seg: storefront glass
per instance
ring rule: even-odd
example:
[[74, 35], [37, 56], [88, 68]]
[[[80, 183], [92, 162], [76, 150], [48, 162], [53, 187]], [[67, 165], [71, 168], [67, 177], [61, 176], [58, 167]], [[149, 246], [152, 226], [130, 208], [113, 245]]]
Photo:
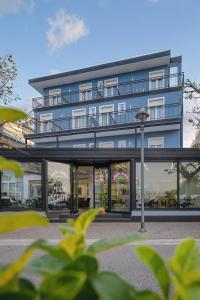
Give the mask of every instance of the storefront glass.
[[21, 208], [34, 209], [40, 209], [43, 207], [41, 193], [41, 163], [37, 162], [22, 162], [21, 165], [24, 171], [24, 175], [21, 177], [16, 177], [13, 172], [3, 171], [2, 174], [1, 189], [1, 193], [0, 208], [3, 209]]
[[70, 165], [61, 163], [53, 162], [49, 161], [48, 164], [48, 210], [56, 210], [63, 209], [70, 210], [71, 206], [71, 199], [70, 197], [71, 193], [70, 172]]
[[95, 168], [95, 207], [103, 207], [106, 209], [108, 209], [108, 168], [104, 167], [97, 167], [99, 168]]
[[200, 208], [200, 163], [198, 162], [181, 162], [179, 165], [179, 179], [180, 177], [179, 186], [179, 190], [180, 194], [179, 199], [179, 204], [180, 208]]
[[[177, 208], [178, 203], [177, 202], [177, 164], [173, 162], [150, 162], [152, 163], [145, 162], [144, 169], [144, 203], [146, 208]], [[141, 164], [136, 162], [136, 207], [141, 209]]]
[[111, 167], [111, 211], [129, 211], [130, 209], [130, 163], [128, 162], [124, 162], [122, 163], [112, 164]]

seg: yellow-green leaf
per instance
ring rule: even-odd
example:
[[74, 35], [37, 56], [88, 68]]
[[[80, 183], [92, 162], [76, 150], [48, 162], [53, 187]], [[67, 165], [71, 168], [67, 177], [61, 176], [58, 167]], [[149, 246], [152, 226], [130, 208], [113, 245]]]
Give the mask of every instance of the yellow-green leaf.
[[85, 246], [84, 236], [81, 234], [77, 233], [77, 234], [70, 235], [63, 239], [59, 244], [59, 245], [61, 248], [61, 249], [65, 250], [70, 257], [73, 257], [77, 255], [78, 254], [83, 253]]
[[167, 299], [170, 291], [170, 277], [168, 271], [162, 258], [156, 251], [156, 250], [151, 247], [147, 246], [135, 246], [135, 251], [138, 256], [145, 265], [152, 271], [156, 278], [162, 291], [164, 298]]
[[47, 218], [35, 212], [26, 212], [24, 213], [6, 213], [1, 215], [0, 220], [0, 233], [6, 233], [14, 231], [31, 227], [42, 226], [48, 226], [48, 222]]
[[78, 233], [84, 234], [89, 226], [93, 221], [97, 215], [98, 214], [103, 210], [100, 208], [96, 208], [98, 209], [92, 209], [88, 210], [80, 215], [73, 224], [72, 222], [71, 225], [76, 229]]
[[23, 111], [16, 108], [8, 107], [0, 107], [0, 122], [14, 122], [18, 120], [25, 119], [27, 116], [27, 114]]
[[96, 254], [103, 251], [126, 244], [127, 244], [134, 241], [143, 240], [143, 238], [141, 235], [135, 234], [128, 234], [126, 235], [125, 235], [110, 237], [98, 240], [92, 244], [88, 247], [87, 252], [92, 254]]
[[33, 253], [34, 253], [35, 249], [34, 247], [29, 247], [23, 254], [22, 256], [13, 263], [11, 264], [0, 273], [0, 287], [4, 286], [6, 284], [11, 280], [25, 267]]
[[19, 162], [13, 160], [9, 160], [1, 156], [0, 157], [0, 171], [10, 171], [14, 172], [16, 176], [23, 176], [24, 173], [22, 168]]

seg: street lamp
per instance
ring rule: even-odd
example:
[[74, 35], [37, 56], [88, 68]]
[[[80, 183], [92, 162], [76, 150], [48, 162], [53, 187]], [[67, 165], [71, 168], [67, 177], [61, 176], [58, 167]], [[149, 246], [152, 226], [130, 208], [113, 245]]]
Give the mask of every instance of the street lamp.
[[141, 121], [141, 223], [140, 230], [138, 230], [142, 233], [146, 232], [146, 230], [144, 220], [144, 123], [147, 119], [149, 116], [148, 112], [145, 111], [144, 107], [142, 107], [136, 115], [135, 117]]

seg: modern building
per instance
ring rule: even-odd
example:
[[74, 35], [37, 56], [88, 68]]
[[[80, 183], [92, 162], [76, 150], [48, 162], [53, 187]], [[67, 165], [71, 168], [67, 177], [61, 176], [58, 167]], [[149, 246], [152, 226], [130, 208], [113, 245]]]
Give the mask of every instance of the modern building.
[[[24, 137], [25, 136], [33, 133], [33, 129], [29, 126], [25, 124], [23, 124], [19, 122], [17, 123], [5, 123], [0, 125], [0, 147], [3, 148], [23, 148], [25, 147], [25, 143], [26, 141]], [[27, 143], [29, 146], [33, 146], [33, 141], [29, 140], [28, 139]]]
[[182, 127], [183, 113], [183, 78], [181, 57], [171, 57], [170, 50], [152, 54], [68, 72], [37, 78], [29, 80], [29, 84], [43, 96], [33, 99], [33, 106], [35, 117], [35, 132], [27, 137], [35, 141], [37, 147], [56, 147], [61, 148], [65, 147], [82, 148], [140, 148], [140, 133], [138, 121], [135, 116], [139, 108], [144, 107], [148, 110], [150, 115], [145, 127], [145, 148], [168, 148], [173, 147], [178, 148], [182, 147], [183, 139]]
[[[109, 214], [139, 218], [141, 206], [140, 191], [141, 186], [140, 177], [140, 124], [134, 116], [142, 106], [149, 112], [149, 117], [145, 124], [145, 213], [150, 217], [172, 218], [177, 217], [187, 217], [200, 218], [200, 152], [196, 149], [182, 149], [182, 142], [183, 132], [182, 128], [183, 114], [183, 75], [181, 67], [181, 57], [171, 57], [169, 50], [139, 57], [49, 76], [33, 79], [28, 82], [43, 96], [33, 99], [35, 118], [35, 130], [33, 134], [26, 135], [26, 140], [34, 141], [35, 147], [31, 148], [27, 147], [23, 152], [0, 149], [0, 155], [16, 159], [21, 162], [25, 172], [19, 183], [19, 179], [15, 179], [9, 172], [1, 172], [1, 209], [22, 209], [31, 208], [43, 210], [50, 214], [55, 214], [60, 217], [73, 213], [80, 212], [91, 207], [104, 206]], [[12, 186], [12, 194], [8, 185]]]

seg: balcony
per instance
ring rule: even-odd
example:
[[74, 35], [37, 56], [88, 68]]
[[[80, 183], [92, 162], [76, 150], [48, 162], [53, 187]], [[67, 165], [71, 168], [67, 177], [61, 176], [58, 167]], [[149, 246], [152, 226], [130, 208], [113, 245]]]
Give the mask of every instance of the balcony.
[[[117, 112], [116, 111], [97, 114], [95, 115], [83, 115], [75, 117], [54, 119], [48, 120], [43, 121], [35, 119], [34, 125], [35, 127], [35, 134], [46, 133], [53, 133], [61, 131], [74, 131], [78, 130], [104, 128], [113, 126], [129, 124], [133, 124], [137, 122], [136, 115], [139, 109], [131, 109], [123, 111]], [[149, 117], [148, 121], [164, 121], [162, 120], [177, 118], [182, 116], [182, 105], [178, 103], [174, 104], [157, 106], [146, 108], [149, 113]]]
[[168, 88], [179, 87], [183, 86], [184, 80], [184, 73], [178, 73], [165, 76], [145, 79], [133, 81], [125, 82], [115, 85], [110, 85], [105, 86], [103, 85], [97, 88], [93, 88], [86, 90], [80, 91], [76, 91], [50, 96], [33, 98], [32, 105], [33, 109], [63, 105], [67, 104], [80, 103], [94, 100], [98, 100], [111, 98], [115, 98], [128, 95], [127, 96], [139, 94], [161, 90]]

